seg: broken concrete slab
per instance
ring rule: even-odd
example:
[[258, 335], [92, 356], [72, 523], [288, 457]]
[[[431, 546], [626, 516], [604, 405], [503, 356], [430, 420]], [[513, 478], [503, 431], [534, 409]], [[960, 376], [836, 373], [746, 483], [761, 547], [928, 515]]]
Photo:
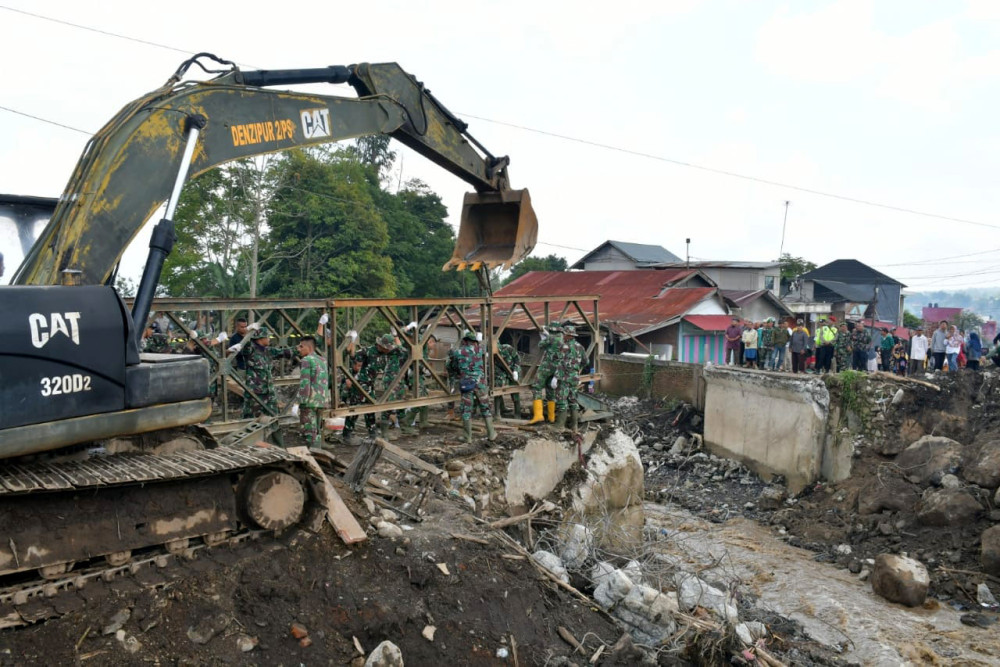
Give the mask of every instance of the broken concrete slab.
[[[523, 513], [529, 499], [541, 499], [547, 497], [563, 479], [567, 471], [579, 461], [576, 447], [564, 442], [546, 438], [537, 437], [529, 440], [523, 449], [514, 453], [508, 466], [505, 493], [506, 499], [512, 514]], [[585, 454], [589, 452], [597, 437], [598, 431], [589, 431], [583, 435], [581, 451]]]
[[[830, 409], [830, 393], [821, 378], [810, 376], [791, 376], [713, 366], [705, 367], [706, 395], [704, 441], [707, 448], [715, 454], [735, 458], [763, 476], [784, 475], [793, 494], [820, 477], [826, 443], [826, 432]], [[834, 470], [834, 474], [838, 479], [850, 471]]]
[[677, 594], [673, 592], [665, 593], [651, 587], [636, 584], [613, 610], [611, 614], [623, 622], [635, 640], [650, 645], [657, 645], [675, 632], [678, 627], [673, 615], [679, 611]]
[[571, 499], [571, 508], [566, 520], [588, 526], [593, 533], [596, 544], [606, 547], [615, 548], [639, 543], [642, 539], [644, 488], [644, 468], [637, 448], [633, 440], [620, 430], [614, 430], [592, 449], [586, 468], [587, 478], [574, 489]]
[[730, 623], [735, 624], [739, 622], [738, 610], [730, 600], [727, 594], [715, 588], [693, 575], [682, 572], [675, 574], [674, 581], [676, 586], [680, 608], [687, 611], [699, 606], [714, 612], [719, 618]]
[[930, 581], [926, 567], [917, 560], [894, 554], [878, 554], [870, 577], [873, 590], [885, 599], [912, 607], [921, 606], [925, 600]]

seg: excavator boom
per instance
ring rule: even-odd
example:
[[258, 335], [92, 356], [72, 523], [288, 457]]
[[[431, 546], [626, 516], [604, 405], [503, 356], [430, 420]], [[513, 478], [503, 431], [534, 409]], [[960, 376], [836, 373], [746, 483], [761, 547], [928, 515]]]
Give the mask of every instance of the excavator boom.
[[[243, 72], [235, 68], [205, 82], [180, 82], [185, 70], [205, 53], [188, 60], [164, 86], [127, 105], [90, 140], [48, 225], [13, 277], [12, 285], [106, 284], [129, 242], [171, 193], [184, 154], [186, 130], [194, 119], [202, 124], [188, 174], [192, 177], [226, 162], [257, 155], [377, 134], [389, 134], [472, 185], [476, 192], [466, 195], [456, 251], [444, 268], [508, 266], [526, 256], [534, 246], [538, 225], [526, 190], [510, 190], [507, 174], [508, 158], [492, 156], [466, 132], [466, 126], [434, 98], [424, 86], [395, 63], [328, 67], [317, 69]], [[359, 92], [359, 98], [346, 98], [267, 89], [262, 86], [317, 82], [349, 83]]]

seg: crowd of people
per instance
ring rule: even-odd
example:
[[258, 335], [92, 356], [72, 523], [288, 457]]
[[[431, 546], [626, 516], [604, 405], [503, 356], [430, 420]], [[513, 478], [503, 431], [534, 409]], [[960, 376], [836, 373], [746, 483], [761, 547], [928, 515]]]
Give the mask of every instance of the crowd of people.
[[925, 372], [953, 372], [963, 368], [978, 371], [984, 358], [1000, 366], [1000, 333], [993, 339], [991, 349], [986, 349], [978, 331], [965, 332], [946, 321], [939, 322], [928, 339], [922, 327], [905, 330], [869, 326], [860, 321], [839, 322], [835, 315], [821, 318], [811, 332], [802, 319], [778, 322], [773, 317], [761, 322], [744, 321], [735, 316], [724, 333], [724, 359], [726, 364], [772, 371], [826, 373], [851, 369], [866, 372], [883, 371], [905, 376]]
[[[286, 408], [299, 420], [308, 446], [323, 446], [322, 412], [331, 406], [331, 380], [328, 361], [320, 355], [321, 341], [327, 349], [334, 349], [328, 314], [321, 315], [315, 335], [298, 336], [295, 347], [272, 345], [273, 337], [267, 326], [237, 317], [233, 333], [201, 334], [191, 329], [189, 336], [175, 337], [170, 319], [161, 313], [152, 314], [144, 331], [142, 349], [148, 353], [198, 354], [210, 360], [213, 379], [218, 369], [217, 355], [229, 357], [235, 370], [242, 378], [242, 419], [279, 415], [279, 406], [272, 365], [277, 360], [293, 360], [299, 367], [299, 387], [295, 402]], [[359, 405], [404, 399], [414, 372], [421, 373], [420, 396], [426, 396], [433, 380], [428, 361], [444, 361], [449, 394], [458, 394], [448, 413], [454, 414], [456, 402], [465, 440], [472, 442], [471, 419], [477, 408], [483, 419], [489, 441], [496, 438], [485, 367], [487, 358], [482, 345], [482, 334], [467, 329], [445, 357], [437, 357], [438, 337], [419, 332], [416, 321], [405, 326], [396, 325], [369, 345], [360, 345], [358, 332], [348, 331], [342, 344], [343, 355], [336, 381], [341, 405]], [[578, 420], [576, 394], [581, 370], [587, 365], [586, 351], [576, 340], [575, 326], [569, 323], [548, 326], [543, 333], [540, 365], [533, 384], [532, 424], [543, 420], [543, 398], [549, 400], [547, 421], [576, 430]], [[394, 409], [364, 414], [368, 434], [395, 437], [394, 429], [411, 434], [428, 425], [428, 407], [415, 408], [413, 420], [405, 418], [404, 410]], [[511, 344], [499, 344], [494, 361], [494, 387], [517, 386], [520, 380], [521, 356]], [[346, 417], [342, 437], [345, 443], [352, 443], [358, 416]], [[413, 343], [419, 343], [425, 364], [408, 363]], [[503, 394], [496, 394], [492, 406], [501, 415], [505, 409]], [[510, 393], [516, 418], [521, 416], [520, 394]], [[219, 390], [214, 380], [209, 392], [214, 398]], [[402, 344], [400, 336], [407, 337], [409, 345]]]

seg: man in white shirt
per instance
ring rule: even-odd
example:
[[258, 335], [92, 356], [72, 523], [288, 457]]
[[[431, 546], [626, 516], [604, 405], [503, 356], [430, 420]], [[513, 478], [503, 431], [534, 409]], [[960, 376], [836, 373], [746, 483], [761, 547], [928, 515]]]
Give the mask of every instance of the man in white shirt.
[[918, 327], [915, 334], [911, 339], [909, 372], [911, 376], [924, 371], [929, 345], [928, 340], [924, 334], [922, 327]]

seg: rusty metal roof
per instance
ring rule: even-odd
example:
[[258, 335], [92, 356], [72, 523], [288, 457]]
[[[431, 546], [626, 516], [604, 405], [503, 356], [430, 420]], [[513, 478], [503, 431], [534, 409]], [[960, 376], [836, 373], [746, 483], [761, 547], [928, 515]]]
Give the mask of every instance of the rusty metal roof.
[[690, 323], [704, 331], [724, 331], [729, 327], [732, 322], [732, 316], [728, 315], [690, 315], [683, 318], [684, 321]]
[[[497, 296], [513, 296], [538, 297], [549, 295], [600, 295], [599, 312], [601, 324], [607, 324], [612, 331], [634, 335], [673, 323], [700, 302], [716, 294], [718, 290], [712, 287], [698, 288], [668, 287], [696, 272], [681, 269], [680, 271], [536, 272], [528, 273], [497, 292]], [[516, 309], [507, 326], [521, 329], [534, 328], [529, 317], [520, 309]], [[554, 319], [580, 319], [579, 313], [572, 309], [560, 318], [561, 304], [550, 304], [550, 316]], [[539, 321], [542, 316], [541, 308], [531, 307], [531, 314]], [[505, 308], [497, 311], [499, 316], [509, 312]]]

